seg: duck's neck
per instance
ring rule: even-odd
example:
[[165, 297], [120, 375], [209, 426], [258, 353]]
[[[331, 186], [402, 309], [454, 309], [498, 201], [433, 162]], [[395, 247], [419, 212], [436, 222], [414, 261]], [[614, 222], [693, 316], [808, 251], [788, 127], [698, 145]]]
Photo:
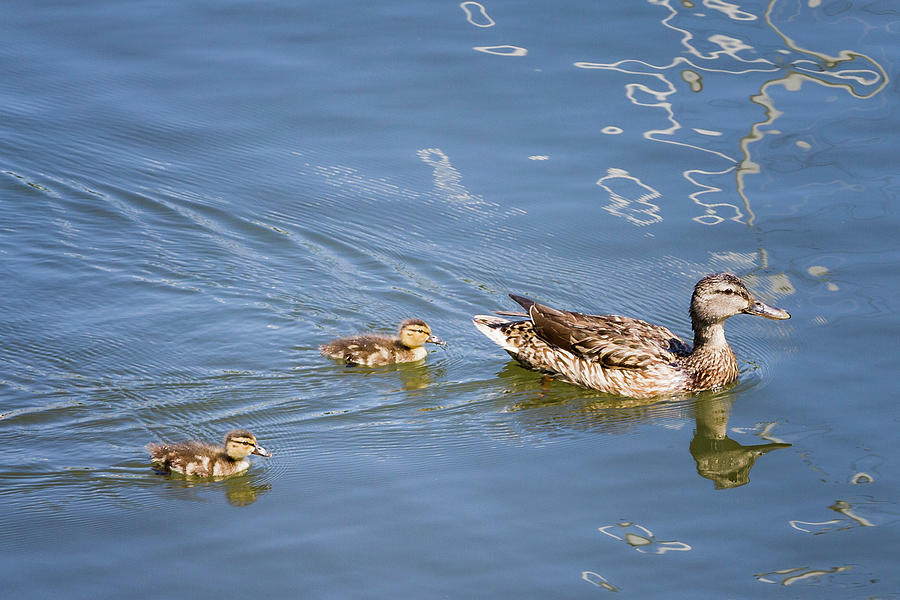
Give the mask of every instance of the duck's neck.
[[245, 459], [249, 454], [245, 453], [236, 452], [230, 453], [227, 451], [222, 452], [222, 456], [225, 460], [233, 462], [239, 462]]
[[725, 337], [724, 328], [724, 321], [699, 323], [695, 319], [693, 323], [694, 335], [694, 348], [688, 359], [697, 389], [710, 389], [722, 386], [736, 379], [738, 372], [737, 360]]
[[694, 333], [694, 350], [695, 352], [702, 348], [708, 349], [729, 348], [728, 344], [725, 338], [724, 327], [724, 321], [712, 322], [699, 322], [693, 319], [692, 326]]

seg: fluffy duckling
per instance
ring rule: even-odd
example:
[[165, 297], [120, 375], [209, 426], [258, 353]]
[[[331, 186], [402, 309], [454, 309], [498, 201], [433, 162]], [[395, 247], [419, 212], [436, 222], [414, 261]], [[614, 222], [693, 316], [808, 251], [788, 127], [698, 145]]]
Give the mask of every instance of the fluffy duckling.
[[247, 470], [250, 464], [247, 458], [251, 453], [270, 458], [271, 453], [259, 445], [255, 436], [247, 430], [233, 430], [226, 434], [223, 446], [194, 440], [172, 444], [160, 444], [150, 443], [146, 447], [150, 454], [152, 462], [158, 465], [165, 471], [173, 471], [187, 475], [203, 477], [217, 477], [233, 475]]
[[408, 319], [400, 323], [397, 336], [389, 336], [370, 334], [337, 339], [319, 347], [323, 355], [355, 365], [372, 366], [379, 366], [397, 363], [413, 362], [424, 359], [427, 354], [424, 343], [444, 344], [443, 340], [433, 335], [429, 326], [422, 319]]

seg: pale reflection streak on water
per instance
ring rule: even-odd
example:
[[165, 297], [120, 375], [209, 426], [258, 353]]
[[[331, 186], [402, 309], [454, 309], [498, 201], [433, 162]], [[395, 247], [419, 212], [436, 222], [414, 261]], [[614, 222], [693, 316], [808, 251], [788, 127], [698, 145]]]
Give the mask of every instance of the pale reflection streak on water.
[[623, 217], [635, 224], [643, 226], [658, 222], [663, 219], [659, 214], [660, 207], [650, 201], [661, 197], [661, 192], [645, 184], [622, 169], [610, 168], [605, 176], [597, 180], [596, 184], [608, 192], [611, 202], [605, 209], [612, 214]]
[[836, 566], [829, 569], [819, 569], [804, 567], [781, 569], [772, 572], [756, 574], [755, 576], [757, 580], [764, 583], [779, 584], [783, 586], [789, 586], [799, 583], [816, 584], [820, 578], [852, 570], [854, 568], [852, 565]]
[[597, 528], [600, 532], [616, 540], [623, 542], [640, 553], [663, 554], [670, 552], [686, 552], [692, 549], [690, 545], [684, 542], [675, 540], [665, 541], [657, 539], [654, 533], [642, 525], [631, 522], [620, 522], [613, 525], [607, 525]]
[[466, 1], [459, 4], [466, 15], [467, 22], [477, 27], [487, 28], [495, 25], [494, 20], [488, 15], [484, 6], [478, 2], [472, 1]]
[[[691, 57], [677, 56], [667, 65], [657, 65], [638, 59], [628, 59], [611, 63], [575, 62], [577, 68], [609, 70], [648, 78], [659, 83], [661, 87], [638, 82], [625, 85], [627, 98], [636, 106], [663, 110], [668, 127], [644, 131], [645, 139], [700, 151], [726, 162], [722, 169], [688, 169], [683, 172], [683, 177], [700, 190], [690, 194], [691, 199], [704, 210], [703, 214], [694, 217], [695, 222], [716, 226], [727, 219], [752, 225], [756, 217], [746, 192], [745, 176], [759, 173], [759, 165], [752, 160], [752, 145], [767, 136], [780, 134], [772, 126], [781, 114], [768, 92], [773, 86], [781, 86], [790, 91], [799, 91], [805, 82], [843, 90], [858, 100], [870, 99], [889, 83], [885, 69], [871, 58], [857, 52], [845, 50], [834, 56], [802, 47], [779, 29], [773, 15], [775, 0], [769, 2], [762, 17], [783, 48], [777, 50], [778, 58], [747, 58], [746, 54], [759, 53], [757, 49], [729, 33], [710, 34], [705, 40], [718, 50], [701, 51], [687, 21], [693, 11], [693, 5], [675, 9], [670, 0], [650, 0], [651, 4], [665, 8], [669, 12], [660, 24], [681, 34], [681, 46]], [[677, 103], [679, 91], [674, 82], [677, 76], [688, 83], [693, 94], [703, 92], [702, 73], [744, 77], [748, 85], [750, 101], [764, 108], [765, 119], [749, 124], [748, 130], [740, 139], [729, 142], [734, 155], [705, 147], [701, 141], [691, 141], [684, 124], [690, 117], [677, 115], [680, 105], [688, 106], [697, 101], [689, 98]], [[707, 181], [733, 172], [737, 191], [743, 200], [743, 209], [731, 203], [713, 201], [703, 196], [720, 193], [724, 189]], [[738, 22], [756, 22], [760, 17], [731, 4], [704, 2], [704, 6], [723, 13], [731, 20], [721, 26], [731, 31]], [[703, 123], [691, 127], [691, 131], [704, 136], [722, 136], [724, 130], [731, 129], [730, 123]], [[748, 37], [758, 38], [758, 32], [748, 33]]]
[[[730, 20], [720, 26], [729, 33], [714, 33], [701, 42], [712, 45], [704, 52], [686, 22], [694, 5], [686, 3], [679, 12], [669, 0], [650, 0], [652, 4], [668, 9], [668, 15], [660, 22], [664, 27], [680, 34], [682, 47], [691, 57], [675, 57], [668, 65], [660, 66], [636, 59], [607, 63], [575, 62], [576, 67], [587, 69], [606, 69], [650, 78], [662, 87], [640, 82], [626, 84], [626, 96], [636, 106], [664, 111], [668, 127], [644, 131], [643, 136], [649, 140], [699, 151], [725, 163], [721, 168], [694, 168], [683, 171], [683, 177], [698, 190], [688, 195], [704, 211], [693, 220], [706, 225], [718, 225], [727, 220], [753, 225], [756, 218], [747, 190], [746, 176], [760, 173], [760, 167], [752, 158], [752, 145], [767, 136], [780, 134], [772, 126], [781, 114], [768, 92], [775, 85], [790, 91], [800, 91], [803, 82], [842, 89], [861, 100], [873, 97], [887, 85], [887, 75], [879, 64], [867, 56], [845, 50], [834, 56], [802, 48], [776, 26], [773, 16], [774, 0], [768, 3], [762, 17], [783, 46], [773, 57], [746, 57], [757, 50], [731, 33], [734, 25], [757, 22], [761, 17], [730, 3], [705, 2], [703, 7], [719, 12]], [[685, 133], [683, 123], [688, 117], [678, 116], [679, 108], [697, 103], [697, 98], [680, 99], [673, 75], [676, 71], [694, 95], [704, 91], [703, 73], [729, 77], [755, 75], [776, 78], [764, 80], [756, 93], [748, 93], [752, 102], [764, 108], [765, 118], [749, 125], [749, 130], [737, 141], [722, 130], [733, 130], [732, 124], [701, 122], [689, 128], [694, 136]], [[608, 193], [610, 203], [605, 210], [636, 225], [645, 226], [662, 221], [658, 200], [663, 194], [641, 180], [639, 167], [629, 169], [616, 165], [595, 183]], [[743, 206], [716, 198], [726, 190], [726, 185], [712, 182], [733, 173], [735, 190], [743, 201]], [[486, 17], [483, 5], [473, 2], [460, 4], [470, 24], [481, 26], [472, 19], [473, 10]], [[621, 127], [610, 125], [602, 130], [609, 135], [622, 133]], [[715, 140], [718, 150], [705, 146], [702, 138], [724, 138]], [[527, 52], [523, 47], [519, 53], [508, 51], [514, 46], [504, 46], [500, 54], [523, 55]], [[844, 63], [861, 63], [865, 68], [843, 69]], [[797, 148], [811, 150], [810, 143], [800, 140]], [[480, 51], [495, 52], [484, 47], [476, 47]], [[758, 78], [746, 80], [752, 86]], [[756, 31], [747, 34], [756, 40]]]

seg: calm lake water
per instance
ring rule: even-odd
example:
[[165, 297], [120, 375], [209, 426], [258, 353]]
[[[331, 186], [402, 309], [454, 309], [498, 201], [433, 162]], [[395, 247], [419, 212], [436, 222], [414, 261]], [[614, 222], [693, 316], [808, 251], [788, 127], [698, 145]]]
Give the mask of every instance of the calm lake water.
[[[547, 2], [236, 2], [10, 2], [0, 20], [0, 316], [0, 579], [9, 598], [589, 598], [611, 594], [635, 598], [900, 598], [900, 497], [896, 363], [900, 330], [898, 211], [900, 7], [888, 0]], [[505, 294], [518, 292], [563, 308], [642, 317], [690, 337], [687, 307], [692, 286], [703, 274], [734, 271], [764, 300], [792, 312], [790, 322], [736, 316], [727, 327], [743, 373], [735, 388], [686, 399], [640, 403], [601, 395], [526, 372], [473, 328], [471, 315], [516, 307]], [[154, 473], [143, 447], [150, 440], [216, 439], [235, 426], [251, 429], [274, 457], [255, 458], [248, 474], [222, 481], [188, 480]], [[411, 315], [425, 319], [448, 344], [417, 365], [351, 370], [320, 357], [317, 346], [335, 336], [367, 330], [387, 332]]]

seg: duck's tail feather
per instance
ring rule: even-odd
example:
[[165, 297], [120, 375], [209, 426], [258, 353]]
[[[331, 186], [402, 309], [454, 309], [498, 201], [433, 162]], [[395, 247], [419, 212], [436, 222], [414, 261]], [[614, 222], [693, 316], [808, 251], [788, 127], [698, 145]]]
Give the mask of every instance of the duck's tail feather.
[[526, 297], [510, 293], [509, 297], [522, 306], [526, 310], [524, 311], [529, 311], [531, 307], [536, 303], [532, 300]]

